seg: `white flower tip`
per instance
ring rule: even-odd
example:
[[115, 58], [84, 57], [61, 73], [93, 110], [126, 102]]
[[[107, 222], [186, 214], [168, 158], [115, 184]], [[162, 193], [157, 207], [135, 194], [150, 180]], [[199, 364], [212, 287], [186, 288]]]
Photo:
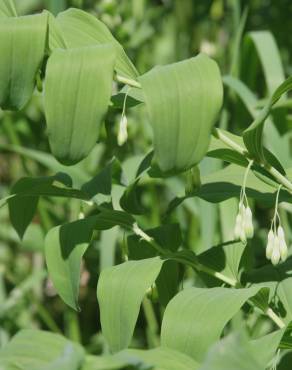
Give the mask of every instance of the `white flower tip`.
[[121, 146], [126, 142], [128, 138], [127, 127], [127, 119], [126, 115], [122, 115], [119, 128], [118, 137], [117, 136], [118, 145]]
[[274, 246], [271, 257], [271, 261], [273, 265], [277, 265], [279, 262], [281, 257], [279, 248], [278, 248]]
[[283, 227], [279, 226], [278, 225], [277, 234], [280, 239], [284, 239], [285, 237], [284, 231]]

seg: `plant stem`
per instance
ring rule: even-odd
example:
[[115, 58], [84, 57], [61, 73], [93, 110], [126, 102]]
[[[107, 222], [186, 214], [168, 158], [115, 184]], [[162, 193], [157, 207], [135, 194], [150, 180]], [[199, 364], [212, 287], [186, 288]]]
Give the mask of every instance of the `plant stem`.
[[137, 81], [126, 77], [121, 76], [117, 74], [115, 76], [115, 80], [118, 82], [125, 84], [129, 86], [137, 88], [141, 88], [141, 84]]
[[[204, 272], [209, 275], [214, 277], [231, 286], [235, 288], [238, 286], [238, 282], [236, 280], [229, 277], [197, 262], [193, 262], [183, 258], [177, 257], [172, 258], [181, 263], [188, 265], [198, 271]], [[152, 237], [151, 237], [146, 233], [135, 223], [133, 226], [133, 232], [147, 242], [156, 249], [157, 252], [166, 257], [168, 256], [168, 251], [164, 249], [157, 244]], [[280, 317], [269, 307], [265, 312], [268, 317], [281, 329], [286, 326]], [[252, 305], [249, 301], [248, 303]]]
[[[248, 159], [248, 152], [238, 144], [228, 137], [222, 132], [218, 129], [214, 127], [213, 134], [214, 136], [219, 139], [228, 146], [233, 149], [237, 152], [244, 156]], [[281, 184], [291, 193], [292, 193], [292, 183], [283, 175], [276, 169], [268, 164], [258, 163], [258, 164], [264, 168]]]
[[269, 316], [272, 320], [273, 321], [275, 322], [280, 329], [284, 328], [286, 326], [285, 324], [282, 320], [272, 309], [272, 308], [269, 307], [266, 311], [267, 316]]

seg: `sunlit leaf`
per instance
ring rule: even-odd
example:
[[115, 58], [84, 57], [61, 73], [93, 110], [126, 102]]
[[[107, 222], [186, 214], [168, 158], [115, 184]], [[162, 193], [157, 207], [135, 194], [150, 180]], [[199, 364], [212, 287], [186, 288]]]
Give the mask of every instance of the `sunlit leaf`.
[[54, 156], [62, 163], [69, 165], [75, 164], [87, 156], [94, 146], [98, 138], [99, 134], [100, 126], [106, 113], [110, 99], [111, 93], [113, 73], [113, 68], [115, 61], [115, 48], [110, 44], [96, 46], [64, 50], [60, 49], [56, 49], [49, 59], [47, 67], [45, 90], [45, 110], [47, 122], [49, 142]]
[[222, 104], [222, 84], [219, 70], [215, 62], [201, 54], [194, 58], [170, 65], [156, 67], [138, 79], [141, 83], [150, 120], [153, 129], [155, 158], [161, 171], [169, 174], [187, 170], [195, 165], [202, 159], [206, 152], [209, 144], [212, 129]]
[[240, 309], [246, 301], [257, 294], [260, 289], [259, 287], [254, 287], [243, 289], [213, 288], [208, 289], [200, 288], [189, 288], [184, 290], [175, 296], [170, 302], [167, 307], [163, 318], [161, 334], [161, 341], [162, 345], [182, 352], [192, 357], [197, 361], [201, 361], [204, 357], [210, 345], [214, 343], [220, 336], [223, 329], [227, 323]]
[[117, 52], [117, 58], [115, 68], [117, 72], [123, 76], [135, 79], [137, 77], [138, 73], [122, 47], [113, 36], [105, 24], [100, 21], [92, 15], [77, 9], [70, 9], [61, 13], [60, 13], [56, 19], [62, 31], [63, 37], [68, 48], [78, 48], [86, 46], [93, 46], [102, 44], [113, 43]]
[[42, 14], [22, 17], [13, 17], [1, 18], [0, 29], [0, 48], [1, 52], [0, 69], [0, 105], [1, 109], [16, 110], [23, 108], [30, 98], [33, 92], [35, 85], [35, 80], [36, 74], [42, 62], [44, 56], [46, 39], [48, 18], [47, 13]]
[[51, 370], [55, 369], [62, 370], [78, 370], [84, 359], [84, 351], [82, 347], [75, 343], [71, 342], [60, 335], [38, 330], [21, 330], [0, 352], [0, 368], [6, 369], [29, 370]]
[[135, 261], [129, 261], [116, 266], [107, 268], [103, 270], [99, 278], [97, 290], [97, 295], [100, 308], [102, 331], [110, 347], [111, 351], [117, 352], [128, 347], [131, 340], [138, 315], [140, 306], [147, 289], [151, 287], [158, 275], [162, 266], [163, 262], [159, 257], [154, 257], [143, 260]]

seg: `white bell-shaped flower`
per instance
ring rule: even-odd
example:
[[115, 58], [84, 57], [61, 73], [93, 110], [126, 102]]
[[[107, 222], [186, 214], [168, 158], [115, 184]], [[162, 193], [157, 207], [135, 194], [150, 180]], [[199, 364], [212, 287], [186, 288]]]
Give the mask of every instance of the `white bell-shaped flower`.
[[123, 114], [121, 118], [118, 135], [117, 140], [119, 146], [121, 146], [127, 141], [128, 137], [127, 127], [128, 123], [127, 122], [127, 118], [125, 114]]
[[252, 219], [252, 212], [250, 208], [250, 207], [247, 206], [245, 210], [244, 228], [245, 234], [247, 238], [252, 238], [254, 234], [254, 231]]
[[285, 236], [283, 228], [280, 226], [279, 225], [277, 232], [278, 237], [279, 241], [279, 248], [282, 262], [283, 260], [284, 262], [287, 258], [288, 254], [288, 250], [287, 245], [285, 240]]
[[277, 235], [275, 235], [274, 240], [273, 250], [272, 252], [271, 261], [273, 265], [277, 265], [279, 262], [281, 257], [280, 250], [280, 243], [279, 239]]
[[240, 213], [238, 213], [236, 217], [234, 231], [234, 235], [235, 239], [239, 239], [241, 234], [242, 224], [242, 217]]
[[274, 242], [275, 236], [273, 230], [271, 229], [268, 234], [268, 240], [266, 250], [266, 258], [270, 260], [271, 258], [274, 246]]

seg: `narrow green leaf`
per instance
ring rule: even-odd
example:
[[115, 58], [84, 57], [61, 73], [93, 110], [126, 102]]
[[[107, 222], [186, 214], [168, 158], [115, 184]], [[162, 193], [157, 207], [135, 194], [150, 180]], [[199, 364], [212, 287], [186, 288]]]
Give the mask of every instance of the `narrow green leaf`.
[[0, 69], [0, 105], [1, 109], [16, 110], [23, 108], [30, 98], [33, 92], [35, 85], [35, 77], [43, 59], [45, 50], [48, 18], [47, 13], [41, 13], [43, 14], [14, 18], [1, 18], [0, 29], [0, 48], [1, 52]]
[[60, 13], [56, 19], [63, 33], [63, 37], [68, 48], [78, 48], [86, 46], [94, 46], [102, 44], [113, 43], [117, 52], [117, 58], [115, 68], [118, 74], [127, 77], [135, 79], [138, 75], [138, 72], [126, 54], [122, 47], [113, 36], [105, 24], [100, 21], [92, 15], [81, 10], [75, 9], [70, 9], [61, 13]]
[[113, 68], [115, 60], [115, 48], [110, 44], [97, 46], [63, 50], [61, 49], [56, 49], [48, 60], [45, 88], [45, 108], [50, 146], [55, 157], [63, 164], [70, 165], [77, 163], [87, 156], [94, 146], [98, 138], [100, 126], [107, 111], [111, 93], [113, 73]]
[[221, 107], [223, 90], [219, 69], [214, 61], [202, 54], [194, 58], [170, 65], [155, 68], [139, 78], [141, 83], [150, 120], [153, 129], [155, 158], [161, 171], [168, 174], [184, 171], [194, 166], [202, 159], [206, 152], [210, 141], [211, 131]]
[[265, 158], [263, 150], [263, 133], [265, 120], [267, 119], [273, 106], [274, 106], [284, 93], [285, 93], [292, 89], [292, 76], [291, 76], [283, 82], [274, 92], [264, 107], [253, 122], [244, 132], [243, 136], [244, 142], [250, 154], [256, 159], [261, 161], [265, 161]]
[[129, 261], [117, 266], [111, 267], [103, 270], [98, 281], [97, 293], [100, 309], [102, 331], [110, 347], [111, 351], [117, 352], [128, 347], [130, 343], [138, 316], [140, 306], [147, 289], [154, 283], [164, 262], [157, 257], [136, 261]]
[[59, 226], [58, 226], [50, 230], [45, 239], [45, 254], [48, 270], [54, 286], [58, 293], [65, 302], [67, 304], [74, 309], [79, 310], [78, 300], [81, 262], [83, 256], [90, 242], [96, 219], [95, 217], [92, 217]]
[[6, 369], [29, 370], [51, 370], [55, 369], [62, 370], [78, 370], [83, 362], [85, 354], [83, 348], [77, 344], [69, 341], [65, 338], [59, 335], [39, 330], [21, 330], [0, 352], [0, 368]]
[[163, 318], [161, 334], [161, 341], [162, 345], [182, 352], [192, 357], [197, 361], [201, 361], [204, 357], [210, 345], [218, 340], [224, 327], [227, 323], [240, 309], [245, 302], [259, 292], [260, 287], [251, 287], [253, 288], [241, 289], [215, 288], [206, 289], [202, 288], [191, 288], [183, 290], [171, 300], [167, 307]]
[[253, 45], [258, 55], [264, 74], [269, 95], [272, 95], [273, 91], [283, 82], [285, 78], [283, 66], [281, 60], [280, 52], [276, 43], [276, 41], [273, 35], [270, 31], [254, 31], [248, 33], [245, 38], [245, 43], [244, 48], [247, 48], [245, 57], [250, 60], [252, 54], [251, 47]]

